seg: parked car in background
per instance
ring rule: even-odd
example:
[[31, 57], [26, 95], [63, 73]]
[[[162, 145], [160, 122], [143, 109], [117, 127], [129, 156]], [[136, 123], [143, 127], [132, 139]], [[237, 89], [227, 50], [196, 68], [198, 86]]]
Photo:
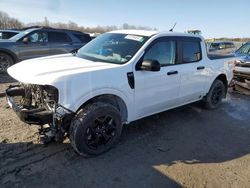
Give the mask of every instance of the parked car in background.
[[0, 40], [4, 39], [8, 39], [14, 36], [20, 32], [21, 31], [11, 30], [0, 30]]
[[232, 53], [236, 50], [236, 46], [235, 45], [233, 42], [212, 42], [209, 47], [209, 52], [215, 54], [228, 54]]
[[52, 55], [67, 53], [76, 52], [80, 48], [91, 40], [91, 38], [88, 34], [77, 31], [60, 29], [49, 28], [43, 27], [33, 28], [23, 31], [7, 40], [0, 40], [0, 72], [6, 72], [7, 68], [17, 62], [27, 59], [45, 56]]
[[245, 62], [250, 62], [250, 41], [246, 43], [242, 46], [234, 53], [236, 57], [238, 57], [240, 61]]

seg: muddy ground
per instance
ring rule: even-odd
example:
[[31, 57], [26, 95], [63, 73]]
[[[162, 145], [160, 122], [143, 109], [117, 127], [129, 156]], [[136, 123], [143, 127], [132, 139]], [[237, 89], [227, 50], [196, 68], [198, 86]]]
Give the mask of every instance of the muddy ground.
[[0, 187], [100, 187], [104, 188], [117, 187], [209, 187], [217, 188], [230, 187], [240, 188], [250, 187], [250, 97], [242, 96], [230, 93], [220, 109], [211, 111], [205, 110], [198, 104], [193, 104], [152, 116], [133, 123], [125, 127], [119, 144], [109, 152], [95, 158], [82, 158], [75, 153], [67, 140], [62, 144], [51, 144], [46, 147], [40, 144], [36, 126], [29, 126], [19, 121], [17, 117], [12, 110], [8, 108], [5, 98], [1, 94], [10, 82], [15, 82], [7, 76], [0, 75]]

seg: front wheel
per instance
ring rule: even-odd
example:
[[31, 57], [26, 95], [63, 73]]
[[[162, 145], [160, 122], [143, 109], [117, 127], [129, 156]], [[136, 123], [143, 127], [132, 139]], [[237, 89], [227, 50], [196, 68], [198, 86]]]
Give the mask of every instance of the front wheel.
[[207, 95], [204, 100], [205, 107], [208, 109], [214, 109], [218, 107], [219, 107], [222, 102], [222, 100], [226, 93], [226, 88], [224, 84], [221, 80], [215, 80], [210, 89], [208, 94]]
[[77, 153], [83, 156], [94, 155], [98, 155], [107, 151], [116, 143], [119, 138], [121, 134], [122, 128], [122, 124], [120, 114], [118, 110], [112, 105], [99, 102], [87, 105], [80, 110], [72, 121], [69, 134], [71, 144]]
[[11, 56], [5, 53], [1, 52], [0, 53], [0, 73], [6, 73], [8, 68], [12, 65], [14, 64], [14, 62]]

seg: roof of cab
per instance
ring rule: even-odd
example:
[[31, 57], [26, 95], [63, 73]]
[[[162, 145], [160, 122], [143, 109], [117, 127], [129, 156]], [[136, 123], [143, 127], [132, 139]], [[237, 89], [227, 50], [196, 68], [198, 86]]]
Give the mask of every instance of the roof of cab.
[[178, 32], [162, 31], [163, 32], [156, 31], [140, 30], [115, 30], [117, 31], [112, 31], [108, 33], [116, 33], [132, 35], [137, 35], [150, 37], [157, 34], [163, 34], [171, 36], [182, 36], [202, 38], [202, 36], [191, 34], [182, 33]]
[[134, 35], [147, 36], [149, 37], [158, 33], [157, 31], [140, 30], [139, 30], [114, 30], [116, 31], [112, 31], [108, 33], [118, 33], [123, 34]]
[[0, 29], [0, 32], [8, 32], [19, 33], [20, 31], [8, 29]]

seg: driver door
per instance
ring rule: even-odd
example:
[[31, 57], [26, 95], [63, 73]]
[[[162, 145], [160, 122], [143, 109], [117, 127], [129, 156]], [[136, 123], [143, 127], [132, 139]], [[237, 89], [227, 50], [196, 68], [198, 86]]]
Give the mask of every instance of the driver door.
[[135, 71], [135, 106], [137, 114], [137, 117], [143, 117], [159, 112], [163, 111], [178, 105], [178, 101], [180, 86], [180, 75], [178, 69], [179, 65], [176, 65], [177, 57], [176, 50], [177, 52], [177, 45], [175, 40], [171, 40], [171, 37], [163, 37], [155, 40], [145, 51], [145, 53], [140, 63], [147, 59], [156, 60], [160, 63], [161, 67], [160, 71], [156, 72], [140, 70]]
[[[48, 40], [47, 32], [43, 31], [35, 31], [33, 32], [21, 39], [20, 40], [17, 45], [19, 55], [19, 59], [22, 60], [39, 57], [45, 56], [49, 55], [49, 51]], [[24, 42], [23, 39], [25, 38], [29, 39], [28, 40]]]

